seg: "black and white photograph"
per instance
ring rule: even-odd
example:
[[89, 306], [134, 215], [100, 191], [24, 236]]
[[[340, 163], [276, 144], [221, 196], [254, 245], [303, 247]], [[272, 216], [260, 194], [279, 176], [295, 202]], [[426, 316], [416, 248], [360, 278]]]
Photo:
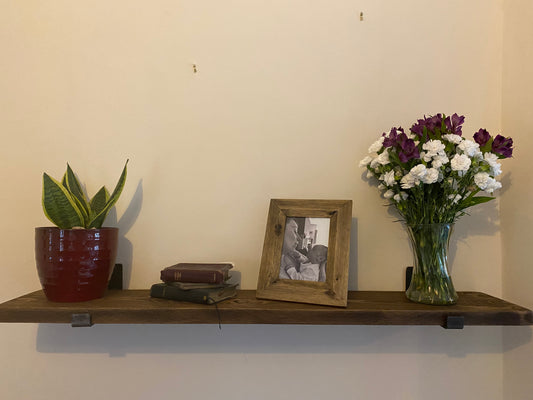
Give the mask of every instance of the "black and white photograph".
[[326, 281], [327, 258], [330, 226], [330, 218], [287, 217], [280, 266], [280, 271], [279, 278], [282, 279], [324, 282]]
[[263, 299], [287, 301], [343, 307], [347, 307], [350, 232], [352, 212], [352, 200], [271, 199], [268, 214], [263, 250], [256, 294], [256, 298]]

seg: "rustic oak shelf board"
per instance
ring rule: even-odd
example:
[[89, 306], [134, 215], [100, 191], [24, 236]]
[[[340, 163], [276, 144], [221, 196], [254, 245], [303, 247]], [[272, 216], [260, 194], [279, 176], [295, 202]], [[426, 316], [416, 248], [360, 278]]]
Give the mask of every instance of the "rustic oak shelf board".
[[110, 290], [104, 298], [81, 303], [55, 303], [47, 301], [42, 291], [37, 291], [4, 303], [0, 305], [0, 322], [27, 323], [73, 323], [73, 316], [90, 315], [91, 324], [219, 324], [219, 315], [221, 324], [297, 324], [320, 325], [440, 325], [445, 326], [449, 317], [457, 317], [464, 321], [464, 325], [529, 325], [533, 323], [532, 311], [480, 292], [460, 292], [458, 304], [451, 306], [432, 306], [417, 304], [406, 300], [404, 292], [378, 291], [354, 291], [349, 293], [348, 308], [342, 308], [256, 299], [254, 290], [241, 290], [236, 298], [219, 303], [217, 312], [215, 306], [203, 305], [162, 299], [150, 298], [148, 290]]

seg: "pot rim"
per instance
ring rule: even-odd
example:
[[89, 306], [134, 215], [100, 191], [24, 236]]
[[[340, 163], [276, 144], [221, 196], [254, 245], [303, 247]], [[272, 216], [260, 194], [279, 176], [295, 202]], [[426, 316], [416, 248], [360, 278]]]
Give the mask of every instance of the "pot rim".
[[55, 227], [49, 226], [51, 227], [36, 227], [35, 230], [50, 230], [71, 231], [92, 231], [113, 230], [117, 230], [120, 228], [116, 227], [111, 227], [91, 228], [78, 228], [64, 229], [57, 227], [53, 226]]

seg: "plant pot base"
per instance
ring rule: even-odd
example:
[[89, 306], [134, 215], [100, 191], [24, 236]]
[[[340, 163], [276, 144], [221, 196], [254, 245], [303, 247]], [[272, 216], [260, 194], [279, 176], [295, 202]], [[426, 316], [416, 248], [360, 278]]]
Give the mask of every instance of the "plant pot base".
[[43, 288], [44, 293], [48, 301], [55, 302], [67, 303], [76, 302], [83, 302], [98, 299], [104, 297], [105, 291], [101, 294], [90, 293], [84, 294], [80, 294], [79, 292], [75, 292], [69, 293], [59, 288]]

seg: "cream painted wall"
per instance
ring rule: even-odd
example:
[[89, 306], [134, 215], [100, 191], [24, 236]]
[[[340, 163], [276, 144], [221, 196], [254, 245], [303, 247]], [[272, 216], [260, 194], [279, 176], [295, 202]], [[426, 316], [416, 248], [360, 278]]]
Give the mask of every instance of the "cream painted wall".
[[[533, 309], [533, 264], [530, 251], [533, 240], [531, 228], [533, 221], [533, 191], [528, 173], [530, 160], [528, 150], [533, 147], [533, 129], [530, 125], [530, 120], [533, 115], [531, 107], [533, 103], [533, 78], [531, 74], [533, 67], [533, 28], [530, 22], [533, 17], [533, 2], [520, 0], [505, 2], [504, 36], [503, 103], [502, 123], [504, 130], [515, 138], [516, 150], [506, 178], [509, 188], [503, 195], [501, 201], [501, 212], [503, 247], [503, 295], [510, 300]], [[533, 357], [532, 329], [525, 330], [510, 327], [504, 329], [504, 393], [506, 399], [530, 398], [533, 388], [531, 361]]]
[[[464, 134], [470, 136], [482, 126], [494, 132], [501, 129], [502, 75], [502, 1], [361, 0], [357, 1], [164, 1], [24, 2], [0, 1], [0, 131], [2, 135], [0, 212], [4, 226], [0, 238], [5, 273], [0, 285], [1, 302], [39, 288], [33, 260], [33, 227], [48, 224], [40, 208], [41, 177], [43, 170], [60, 177], [68, 160], [93, 194], [104, 183], [113, 187], [126, 158], [130, 158], [128, 184], [109, 223], [122, 229], [119, 259], [126, 267], [129, 288], [146, 288], [158, 279], [158, 270], [177, 261], [233, 260], [241, 274], [244, 289], [256, 286], [269, 198], [337, 198], [354, 200], [350, 289], [402, 290], [404, 267], [411, 262], [406, 235], [375, 190], [364, 182], [357, 164], [373, 141], [393, 125], [408, 126], [423, 114], [459, 112], [467, 116]], [[0, 326], [0, 355], [11, 362], [0, 366], [0, 398], [131, 398], [191, 396], [243, 399], [300, 398], [319, 399], [325, 397], [423, 399], [468, 398], [503, 399], [502, 328], [468, 328], [458, 333], [435, 327], [356, 327], [224, 326], [220, 332], [216, 326], [97, 326], [85, 330], [65, 326], [4, 324]], [[457, 290], [479, 290], [498, 296], [502, 294], [500, 231], [497, 202], [481, 206], [458, 223], [451, 256]], [[91, 376], [90, 391], [84, 392], [83, 376]], [[520, 337], [509, 345], [515, 349], [522, 344]], [[312, 155], [317, 162], [304, 163]]]

